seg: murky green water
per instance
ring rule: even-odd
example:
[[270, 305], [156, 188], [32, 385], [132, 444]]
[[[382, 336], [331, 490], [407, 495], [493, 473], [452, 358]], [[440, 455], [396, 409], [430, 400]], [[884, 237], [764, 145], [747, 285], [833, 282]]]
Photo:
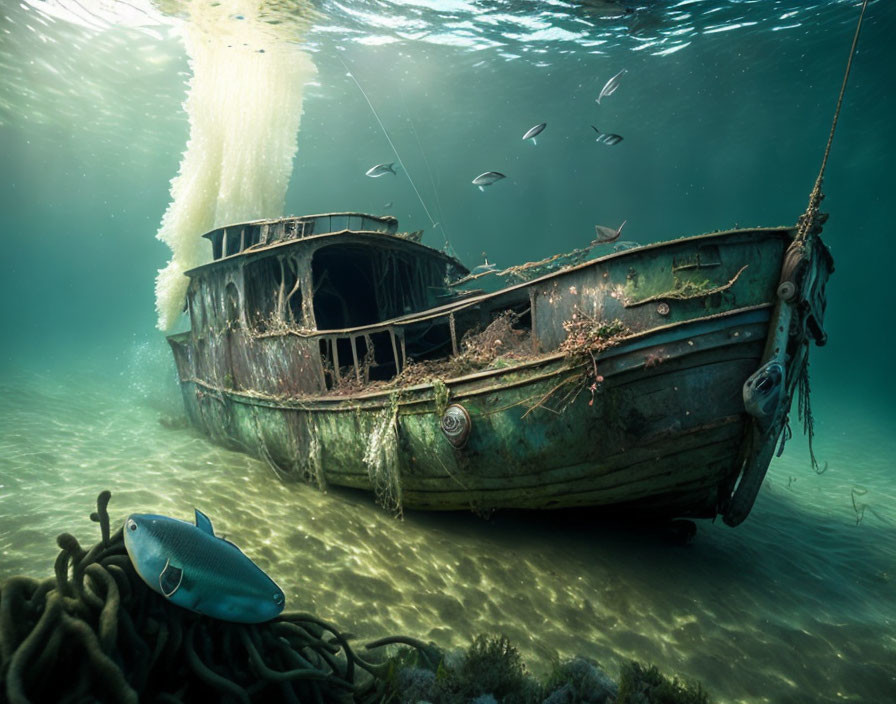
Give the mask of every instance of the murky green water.
[[[178, 423], [182, 415], [173, 364], [155, 321], [153, 279], [170, 254], [155, 237], [189, 133], [183, 103], [189, 71], [176, 20], [160, 18], [160, 6], [146, 5], [139, 22], [120, 5], [58, 2], [54, 20], [38, 2], [0, 10], [0, 229], [3, 239], [0, 297], [0, 580], [14, 573], [51, 574], [57, 532], [70, 531], [89, 544], [99, 536], [88, 515], [99, 490], [111, 489], [113, 517], [144, 510], [188, 518], [197, 505], [285, 588], [289, 608], [312, 610], [363, 638], [401, 632], [457, 647], [482, 631], [507, 633], [536, 672], [546, 670], [552, 658], [582, 654], [598, 659], [613, 674], [628, 657], [655, 663], [668, 672], [701, 679], [724, 702], [889, 701], [896, 691], [896, 418], [890, 273], [895, 250], [889, 213], [896, 97], [891, 89], [894, 52], [886, 32], [896, 21], [892, 3], [871, 3], [825, 182], [830, 220], [824, 233], [838, 264], [829, 288], [828, 345], [812, 357], [818, 456], [829, 468], [815, 475], [799, 438], [773, 464], [749, 520], [736, 529], [702, 521], [694, 544], [675, 548], [653, 533], [568, 516], [407, 514], [398, 522], [363, 495], [281, 483], [262, 462], [217, 447]], [[286, 213], [353, 209], [396, 214], [406, 229], [433, 228], [406, 175], [368, 180], [363, 172], [394, 157], [363, 97], [344, 74], [348, 65], [372, 100], [438, 226], [424, 241], [442, 247], [444, 235], [471, 266], [487, 255], [505, 266], [589, 242], [595, 223], [613, 225], [627, 219], [626, 238], [642, 242], [739, 225], [791, 223], [801, 213], [818, 168], [857, 13], [856, 2], [641, 2], [627, 13], [615, 3], [421, 2], [324, 4], [304, 39], [319, 73], [308, 87]], [[469, 181], [484, 170], [501, 170], [509, 177], [480, 193]], [[601, 86], [622, 67], [628, 69], [617, 92], [595, 104]], [[613, 148], [595, 144], [590, 124], [626, 137]], [[534, 147], [519, 140], [525, 129], [545, 120], [549, 125]], [[76, 6], [95, 10], [90, 21], [77, 20]], [[116, 6], [115, 26], [101, 25]]]

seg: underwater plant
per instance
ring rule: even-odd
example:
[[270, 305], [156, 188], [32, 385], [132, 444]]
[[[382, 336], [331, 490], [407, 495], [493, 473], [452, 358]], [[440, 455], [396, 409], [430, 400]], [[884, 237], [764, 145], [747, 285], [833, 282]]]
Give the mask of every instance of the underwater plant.
[[540, 687], [527, 676], [526, 668], [519, 653], [506, 636], [493, 636], [479, 635], [473, 641], [465, 656], [455, 669], [440, 668], [437, 674], [435, 691], [436, 701], [451, 704], [468, 701], [478, 696], [490, 695], [505, 704], [533, 704], [540, 701]]
[[605, 704], [605, 702], [614, 702], [618, 691], [617, 685], [600, 668], [597, 663], [580, 656], [556, 665], [545, 683], [545, 690], [550, 693], [541, 704]]
[[506, 636], [490, 636], [482, 634], [476, 637], [466, 652], [459, 655], [442, 653], [431, 643], [424, 654], [420, 649], [402, 648], [389, 658], [389, 672], [385, 701], [400, 704], [551, 704], [709, 704], [709, 696], [700, 684], [663, 676], [655, 666], [648, 667], [634, 661], [624, 666], [618, 686], [594, 660], [580, 656], [558, 663], [543, 681], [529, 675], [519, 653]]
[[691, 683], [674, 677], [670, 680], [659, 672], [655, 666], [648, 667], [633, 661], [621, 668], [617, 704], [708, 704], [709, 700], [708, 694], [699, 683]]

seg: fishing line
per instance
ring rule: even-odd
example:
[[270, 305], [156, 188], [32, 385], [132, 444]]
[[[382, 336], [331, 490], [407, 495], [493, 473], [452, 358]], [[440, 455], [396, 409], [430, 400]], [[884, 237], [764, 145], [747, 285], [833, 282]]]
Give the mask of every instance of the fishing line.
[[402, 95], [402, 102], [404, 106], [408, 121], [410, 125], [420, 152], [423, 158], [434, 194], [436, 202], [436, 210], [440, 220], [439, 220], [446, 243], [448, 242], [448, 235], [443, 212], [441, 205], [438, 188], [436, 186], [426, 153], [409, 112], [403, 94]]
[[[415, 184], [409, 171], [403, 162], [390, 136], [367, 94], [357, 79], [349, 69], [341, 57], [337, 56], [337, 58], [346, 70], [347, 74], [355, 84], [365, 99], [392, 149], [399, 163], [406, 174], [417, 196], [419, 201], [431, 223], [431, 226], [434, 230], [439, 224], [434, 220]], [[450, 247], [451, 246], [443, 229], [442, 233], [445, 240], [445, 244]]]

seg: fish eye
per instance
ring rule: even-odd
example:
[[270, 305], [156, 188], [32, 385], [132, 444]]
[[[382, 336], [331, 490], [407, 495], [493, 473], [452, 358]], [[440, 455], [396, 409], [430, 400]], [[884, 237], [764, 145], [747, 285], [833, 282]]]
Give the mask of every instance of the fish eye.
[[279, 593], [275, 593], [273, 598], [275, 605], [280, 606], [282, 606], [284, 602], [284, 596], [283, 594], [278, 592]]
[[126, 526], [128, 530], [133, 532], [137, 530], [137, 526], [136, 522], [132, 519], [128, 519], [126, 523]]

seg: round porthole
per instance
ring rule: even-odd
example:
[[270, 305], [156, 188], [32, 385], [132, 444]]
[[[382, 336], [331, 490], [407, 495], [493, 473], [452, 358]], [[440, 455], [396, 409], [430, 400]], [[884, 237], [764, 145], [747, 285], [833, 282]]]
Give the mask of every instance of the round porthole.
[[454, 447], [459, 449], [465, 446], [469, 437], [472, 425], [469, 414], [464, 407], [458, 404], [453, 404], [448, 406], [442, 416], [440, 426], [443, 433], [447, 439]]

